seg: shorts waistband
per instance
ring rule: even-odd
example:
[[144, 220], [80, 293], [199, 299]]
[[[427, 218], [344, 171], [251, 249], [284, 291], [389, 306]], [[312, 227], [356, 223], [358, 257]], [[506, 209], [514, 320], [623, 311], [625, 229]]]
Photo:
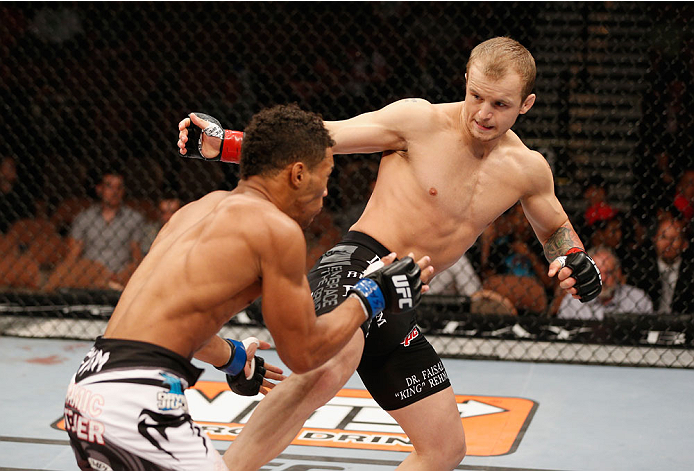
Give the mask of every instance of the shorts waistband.
[[98, 336], [93, 347], [102, 352], [102, 356], [108, 352], [108, 358], [102, 366], [101, 371], [124, 368], [148, 367], [165, 368], [179, 375], [187, 381], [189, 387], [194, 385], [204, 370], [197, 368], [186, 358], [166, 348], [146, 342], [113, 338], [105, 338]]
[[372, 251], [380, 257], [384, 257], [392, 252], [375, 239], [364, 233], [357, 231], [350, 231], [344, 235], [342, 239], [338, 244], [348, 243], [360, 245]]

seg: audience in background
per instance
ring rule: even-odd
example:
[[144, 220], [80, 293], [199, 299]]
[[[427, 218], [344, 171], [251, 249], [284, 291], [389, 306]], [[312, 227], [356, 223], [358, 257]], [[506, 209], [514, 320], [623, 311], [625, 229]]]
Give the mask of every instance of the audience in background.
[[690, 223], [694, 217], [694, 168], [684, 171], [677, 184], [676, 188], [676, 192], [673, 203], [674, 206], [684, 220]]
[[436, 295], [453, 295], [470, 297], [475, 293], [482, 289], [482, 284], [480, 279], [466, 255], [463, 255], [456, 263], [447, 269], [437, 274], [429, 284], [430, 288], [427, 294]]
[[594, 234], [594, 230], [601, 227], [607, 222], [616, 217], [619, 212], [615, 205], [611, 204], [608, 197], [609, 193], [605, 180], [600, 174], [590, 176], [584, 184], [582, 204], [584, 205], [582, 210], [572, 218], [572, 222], [577, 232], [587, 245]]
[[638, 313], [643, 314], [654, 314], [653, 305], [647, 294], [642, 290], [626, 283], [625, 277], [622, 271], [620, 261], [615, 252], [610, 248], [602, 246], [588, 251], [598, 267], [600, 271], [603, 283], [602, 291], [597, 298], [587, 303], [583, 303], [569, 295], [564, 296], [560, 305], [557, 317], [567, 319], [601, 320], [608, 314]]
[[615, 217], [618, 211], [607, 201], [608, 192], [604, 178], [599, 175], [595, 175], [591, 177], [583, 195], [588, 205], [583, 215], [584, 220], [587, 225], [591, 226], [600, 221], [604, 221], [609, 220]]
[[68, 239], [68, 259], [72, 261], [82, 258], [99, 262], [114, 274], [112, 280], [115, 287], [124, 285], [143, 257], [141, 245], [143, 239], [144, 217], [136, 211], [123, 204], [125, 185], [123, 176], [118, 173], [105, 173], [96, 188], [100, 201], [78, 215], [73, 222]]
[[672, 199], [675, 191], [677, 171], [675, 164], [676, 160], [666, 148], [659, 146], [652, 150], [645, 150], [643, 155], [638, 155], [634, 164], [634, 176], [636, 184], [634, 188], [634, 200], [637, 204], [633, 207], [637, 215], [647, 221], [656, 215], [658, 209], [665, 208], [672, 203]]
[[481, 271], [483, 282], [483, 288], [500, 293], [511, 301], [520, 314], [529, 313], [539, 314], [545, 312], [549, 298], [557, 287], [553, 279], [548, 277], [548, 265], [543, 256], [543, 248], [533, 235], [532, 228], [525, 218], [521, 205], [519, 203], [508, 210], [484, 231], [480, 238]]
[[14, 157], [10, 156], [3, 156], [0, 162], [0, 233], [7, 233], [14, 222], [20, 219], [31, 217], [35, 211], [33, 200], [33, 196], [25, 184], [20, 181], [17, 163]]
[[661, 314], [678, 313], [694, 313], [694, 256], [691, 237], [688, 233], [686, 224], [683, 220], [666, 213], [658, 222], [656, 231], [650, 247], [646, 246], [644, 252], [637, 256], [633, 265], [627, 268], [627, 278], [629, 282], [645, 291], [652, 300], [656, 311]]

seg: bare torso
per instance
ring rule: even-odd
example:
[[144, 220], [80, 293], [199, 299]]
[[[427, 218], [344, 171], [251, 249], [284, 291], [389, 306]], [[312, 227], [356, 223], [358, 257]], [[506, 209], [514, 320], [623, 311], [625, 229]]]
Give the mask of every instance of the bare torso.
[[460, 123], [461, 102], [435, 105], [426, 125], [421, 125], [421, 131], [407, 136], [407, 151], [384, 152], [375, 189], [363, 214], [352, 228], [370, 235], [401, 256], [412, 251], [416, 257], [429, 255], [438, 273], [448, 267], [459, 259], [487, 226], [522, 197], [530, 184], [523, 169], [524, 159], [536, 159], [538, 155], [527, 149], [514, 132], [508, 131], [487, 154], [475, 155], [475, 150], [465, 142]]
[[219, 330], [226, 321], [260, 295], [260, 269], [257, 242], [258, 213], [279, 212], [271, 203], [234, 192], [214, 192], [180, 209], [159, 234], [146, 258], [142, 262], [124, 290], [104, 335], [108, 337], [144, 341], [165, 347], [188, 358]]

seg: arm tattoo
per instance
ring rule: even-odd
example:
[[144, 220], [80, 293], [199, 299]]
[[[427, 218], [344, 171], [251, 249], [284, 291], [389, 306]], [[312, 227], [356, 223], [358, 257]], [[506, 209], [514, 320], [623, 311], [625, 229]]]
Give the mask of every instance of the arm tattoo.
[[569, 222], [565, 222], [554, 234], [552, 234], [544, 245], [544, 253], [547, 260], [551, 263], [556, 257], [565, 255], [568, 250], [574, 247], [577, 247], [583, 249], [583, 245]]

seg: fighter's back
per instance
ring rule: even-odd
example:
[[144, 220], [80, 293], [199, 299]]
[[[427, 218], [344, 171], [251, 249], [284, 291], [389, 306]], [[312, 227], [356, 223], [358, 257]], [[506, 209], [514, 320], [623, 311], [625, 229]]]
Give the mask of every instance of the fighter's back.
[[115, 309], [104, 336], [143, 341], [159, 345], [189, 357], [234, 314], [260, 295], [260, 255], [261, 247], [273, 247], [262, 239], [269, 237], [264, 229], [274, 219], [288, 219], [271, 203], [237, 192], [219, 192], [212, 193], [180, 209], [160, 232], [147, 255], [130, 280]]

